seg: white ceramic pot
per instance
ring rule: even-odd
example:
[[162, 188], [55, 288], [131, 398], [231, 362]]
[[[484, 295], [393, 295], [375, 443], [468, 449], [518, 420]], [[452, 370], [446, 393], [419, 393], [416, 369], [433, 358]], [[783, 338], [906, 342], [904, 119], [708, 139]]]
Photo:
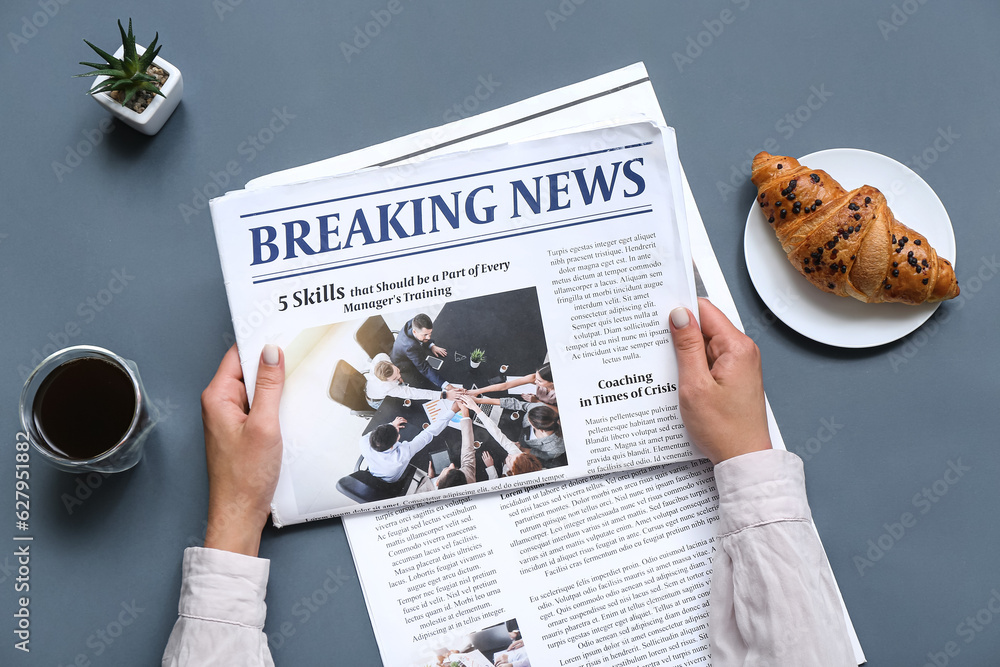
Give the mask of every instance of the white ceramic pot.
[[[183, 91], [183, 82], [180, 70], [162, 58], [158, 56], [152, 63], [166, 71], [169, 75], [161, 90], [164, 96], [156, 95], [143, 112], [138, 113], [120, 104], [107, 93], [100, 93], [92, 95], [95, 100], [123, 122], [134, 129], [147, 135], [155, 135], [180, 103]], [[105, 81], [108, 77], [98, 76], [91, 87], [92, 90]], [[120, 59], [124, 52], [124, 46], [120, 46], [113, 56]], [[136, 49], [139, 54], [145, 52], [145, 47], [137, 44]]]
[[482, 362], [472, 361], [470, 359], [470, 365], [472, 369], [478, 368], [481, 363]]

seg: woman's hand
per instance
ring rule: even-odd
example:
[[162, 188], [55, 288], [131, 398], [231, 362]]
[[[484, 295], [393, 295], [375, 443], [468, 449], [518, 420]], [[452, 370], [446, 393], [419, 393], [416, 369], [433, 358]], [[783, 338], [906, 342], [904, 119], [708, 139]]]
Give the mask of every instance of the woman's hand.
[[249, 406], [237, 349], [234, 344], [225, 355], [214, 378], [202, 394], [202, 409], [209, 488], [208, 523], [204, 547], [257, 556], [261, 533], [268, 517], [281, 465], [282, 441], [278, 420], [278, 409], [285, 378], [283, 353], [278, 347], [271, 345], [264, 346], [259, 363], [253, 408]]
[[487, 468], [494, 466], [494, 461], [492, 457], [489, 452], [484, 449], [481, 456], [482, 460], [484, 464]]
[[464, 395], [459, 397], [459, 401], [461, 401], [468, 410], [471, 410], [477, 413], [483, 412], [475, 398], [469, 395]]
[[678, 308], [669, 313], [670, 326], [679, 366], [678, 388], [681, 417], [693, 442], [716, 464], [741, 454], [772, 448], [768, 430], [759, 350], [752, 340], [739, 331], [718, 308], [705, 299], [699, 299], [701, 330], [688, 309]]

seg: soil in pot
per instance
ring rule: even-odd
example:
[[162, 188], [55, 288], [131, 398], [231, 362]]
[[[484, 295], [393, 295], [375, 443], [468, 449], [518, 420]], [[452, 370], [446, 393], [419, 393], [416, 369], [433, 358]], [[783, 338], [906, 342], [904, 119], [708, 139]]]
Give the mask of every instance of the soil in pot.
[[[141, 113], [145, 110], [155, 97], [155, 94], [149, 91], [142, 90], [137, 92], [129, 102], [125, 106], [137, 113]], [[161, 90], [170, 74], [167, 71], [152, 63], [146, 70], [146, 74], [156, 77], [156, 84]], [[108, 94], [120, 104], [123, 94], [121, 91], [113, 91]]]

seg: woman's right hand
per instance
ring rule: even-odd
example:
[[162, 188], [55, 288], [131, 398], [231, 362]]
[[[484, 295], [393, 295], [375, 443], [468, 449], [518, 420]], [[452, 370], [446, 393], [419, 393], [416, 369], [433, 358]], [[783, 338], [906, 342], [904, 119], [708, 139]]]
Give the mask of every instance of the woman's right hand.
[[715, 464], [742, 454], [772, 448], [768, 430], [759, 350], [752, 340], [737, 329], [718, 308], [706, 299], [699, 299], [701, 329], [687, 308], [678, 308], [669, 313], [670, 327], [677, 356], [679, 371], [678, 383], [681, 417], [691, 439]]

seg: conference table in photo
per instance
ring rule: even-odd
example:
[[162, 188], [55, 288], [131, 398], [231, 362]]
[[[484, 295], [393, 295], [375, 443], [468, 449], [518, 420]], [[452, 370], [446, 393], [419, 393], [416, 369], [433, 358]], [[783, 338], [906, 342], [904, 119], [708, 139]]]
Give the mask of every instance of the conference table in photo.
[[[438, 372], [450, 383], [469, 389], [500, 383], [510, 378], [532, 374], [545, 362], [547, 350], [535, 288], [515, 290], [446, 303], [433, 323], [433, 342], [448, 352]], [[425, 401], [415, 400], [407, 407], [402, 399], [390, 396], [385, 398], [366, 428], [364, 435], [400, 416], [408, 420], [400, 431], [401, 442], [416, 438], [429, 419], [424, 409]], [[411, 465], [426, 472], [432, 452], [446, 448], [451, 461], [459, 468], [461, 460], [461, 432], [455, 428], [447, 428], [411, 459]], [[485, 481], [488, 477], [481, 452], [489, 452], [499, 476], [508, 453], [474, 419], [474, 439], [482, 443], [476, 455], [476, 481]], [[503, 433], [514, 442], [521, 437], [523, 413], [512, 419], [512, 411], [504, 409], [497, 423]], [[475, 349], [485, 350], [486, 358], [474, 369], [470, 362], [471, 352]], [[438, 389], [428, 382], [423, 388]], [[492, 406], [492, 410], [501, 410], [500, 406]]]

